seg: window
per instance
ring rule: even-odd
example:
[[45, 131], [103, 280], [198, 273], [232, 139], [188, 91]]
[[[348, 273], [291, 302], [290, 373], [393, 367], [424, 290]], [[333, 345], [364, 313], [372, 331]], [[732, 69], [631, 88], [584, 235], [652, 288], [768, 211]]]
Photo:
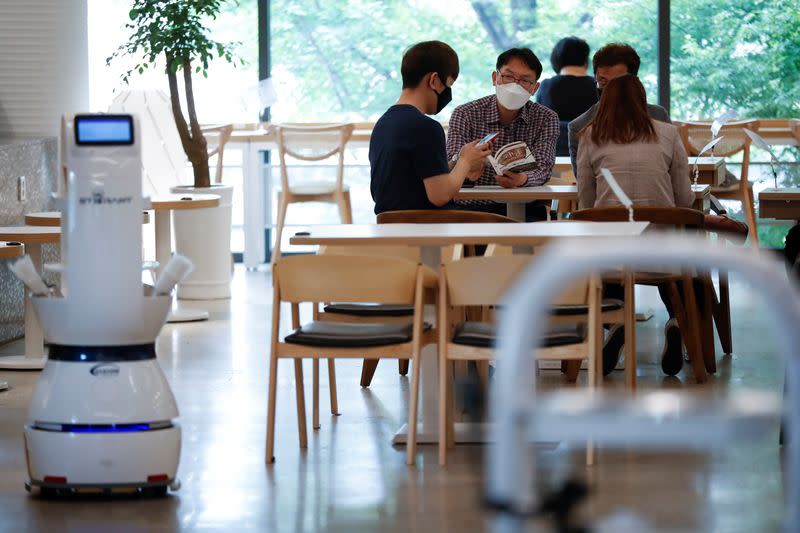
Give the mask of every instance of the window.
[[[257, 0], [240, 0], [224, 4], [220, 17], [208, 23], [213, 39], [226, 43], [237, 43], [236, 52], [246, 62], [245, 66], [228, 64], [220, 59], [210, 64], [207, 80], [197, 73], [192, 78], [199, 121], [204, 124], [254, 121], [259, 113], [257, 85], [258, 79], [258, 27]], [[129, 19], [130, 0], [88, 0], [90, 110], [97, 112], [106, 111], [117, 94], [128, 89], [160, 90], [169, 95], [168, 82], [161, 62], [140, 75], [133, 75], [128, 87], [121, 80], [121, 75], [136, 63], [133, 59], [124, 57], [115, 59], [110, 66], [106, 66], [106, 60], [127, 38], [131, 31], [124, 28]], [[243, 250], [242, 178], [241, 153], [236, 150], [226, 150], [223, 181], [234, 185], [232, 249], [236, 251]]]

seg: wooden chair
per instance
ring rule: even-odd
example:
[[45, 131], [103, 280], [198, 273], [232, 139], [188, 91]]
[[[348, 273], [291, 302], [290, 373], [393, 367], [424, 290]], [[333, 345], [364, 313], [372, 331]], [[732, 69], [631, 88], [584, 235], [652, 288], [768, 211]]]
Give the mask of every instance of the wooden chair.
[[790, 129], [795, 139], [800, 147], [800, 119], [789, 119], [789, 125]]
[[[668, 288], [670, 300], [676, 316], [684, 345], [686, 346], [697, 382], [702, 384], [707, 378], [706, 367], [713, 368], [710, 359], [714, 359], [713, 346], [713, 337], [711, 351], [704, 350], [701, 341], [698, 326], [700, 320], [711, 320], [711, 298], [704, 298], [708, 313], [700, 314], [693, 284], [695, 273], [688, 271], [676, 272], [637, 272], [633, 274], [635, 284], [655, 286], [665, 284]], [[634, 206], [634, 220], [651, 222], [655, 229], [669, 229], [681, 231], [702, 231], [704, 224], [704, 213], [689, 208], [666, 207]], [[584, 209], [573, 213], [571, 219], [596, 222], [627, 221], [629, 216], [627, 209], [620, 207]], [[684, 298], [679, 295], [678, 282], [681, 282]], [[702, 330], [706, 330], [706, 324], [701, 326]]]
[[[412, 210], [390, 211], [377, 214], [377, 224], [408, 223], [518, 223], [513, 219], [497, 214], [463, 210]], [[371, 360], [365, 359], [362, 365], [361, 386], [366, 388], [370, 385], [379, 362], [376, 358]], [[463, 246], [459, 245], [447, 249], [443, 256], [452, 260], [456, 260], [464, 256]], [[406, 375], [408, 371], [408, 360], [399, 360], [399, 371], [401, 375]], [[466, 255], [474, 255], [474, 247], [469, 247]], [[363, 313], [363, 308], [358, 312]]]
[[[714, 148], [714, 155], [726, 158], [741, 152], [742, 156], [742, 165], [739, 183], [724, 187], [711, 187], [711, 194], [720, 200], [738, 200], [741, 204], [748, 224], [751, 242], [754, 247], [758, 247], [757, 226], [752, 187], [748, 179], [749, 171], [751, 139], [743, 132], [747, 129], [756, 132], [759, 126], [759, 120], [747, 120], [735, 122], [729, 122], [722, 127], [719, 134], [723, 138]], [[697, 156], [699, 152], [712, 138], [709, 122], [676, 122], [685, 147], [689, 156]]]
[[[278, 146], [281, 182], [281, 190], [278, 194], [278, 207], [276, 239], [271, 261], [273, 265], [280, 255], [281, 237], [289, 204], [303, 202], [325, 202], [337, 204], [342, 223], [352, 223], [352, 214], [349, 189], [344, 183], [344, 156], [345, 146], [353, 134], [354, 124], [334, 124], [311, 126], [289, 125], [273, 125]], [[287, 155], [299, 161], [316, 162], [337, 156], [337, 167], [336, 178], [334, 182], [304, 181], [292, 182], [289, 177], [286, 159]]]
[[208, 154], [210, 159], [215, 156], [217, 157], [215, 167], [216, 171], [214, 177], [214, 183], [218, 184], [222, 183], [224, 150], [227, 143], [230, 139], [233, 131], [233, 124], [203, 127], [202, 132], [205, 137], [209, 147]]
[[[413, 316], [414, 309], [412, 305], [393, 305], [370, 303], [348, 302], [325, 302], [321, 311], [315, 306], [315, 320], [344, 323], [407, 323]], [[326, 246], [319, 249], [318, 254], [330, 254], [350, 256], [371, 256], [398, 257], [417, 262], [421, 261], [419, 247], [395, 246]], [[370, 364], [363, 364], [360, 385], [364, 387], [369, 387], [379, 360], [369, 360]], [[399, 375], [407, 375], [409, 367], [409, 359], [398, 359]], [[426, 302], [434, 297], [426, 294]]]
[[[441, 267], [439, 273], [438, 340], [439, 366], [439, 463], [446, 464], [447, 448], [453, 446], [452, 364], [457, 361], [482, 361], [487, 363], [494, 358], [493, 347], [496, 341], [495, 327], [486, 315], [481, 322], [464, 321], [460, 309], [466, 306], [486, 306], [498, 304], [511, 285], [532, 260], [530, 255], [467, 258]], [[557, 298], [556, 304], [588, 305], [588, 328], [582, 328], [576, 323], [551, 331], [534, 352], [538, 359], [565, 360], [576, 361], [579, 368], [581, 359], [589, 359], [589, 387], [597, 386], [602, 378], [602, 372], [598, 362], [601, 349], [600, 335], [601, 323], [599, 310], [600, 290], [598, 281], [594, 278], [588, 282], [578, 284]], [[482, 283], [474, 283], [479, 278]], [[591, 463], [591, 455], [586, 459]]]
[[[275, 416], [277, 389], [277, 365], [280, 358], [293, 358], [295, 365], [296, 397], [300, 448], [307, 448], [307, 442], [302, 364], [302, 358], [361, 358], [366, 354], [372, 358], [410, 358], [414, 360], [409, 406], [407, 463], [413, 464], [415, 451], [420, 370], [419, 360], [422, 345], [435, 342], [432, 332], [424, 333], [422, 300], [425, 288], [434, 288], [438, 284], [435, 275], [418, 263], [399, 258], [371, 256], [304, 255], [282, 258], [276, 264], [273, 271], [274, 282], [271, 333], [266, 451], [266, 463], [274, 462]], [[299, 305], [303, 302], [337, 301], [376, 302], [391, 304], [414, 305], [414, 314], [410, 324], [333, 324], [314, 321], [300, 326]], [[280, 341], [280, 306], [283, 301], [291, 304], [292, 324], [293, 332]]]

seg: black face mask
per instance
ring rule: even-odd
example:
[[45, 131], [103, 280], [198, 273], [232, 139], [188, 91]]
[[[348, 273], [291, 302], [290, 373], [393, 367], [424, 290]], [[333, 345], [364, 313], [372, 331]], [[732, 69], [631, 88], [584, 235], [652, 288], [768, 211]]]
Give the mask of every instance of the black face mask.
[[450, 87], [446, 87], [441, 93], [437, 93], [437, 106], [436, 110], [434, 114], [437, 114], [452, 101], [452, 91]]

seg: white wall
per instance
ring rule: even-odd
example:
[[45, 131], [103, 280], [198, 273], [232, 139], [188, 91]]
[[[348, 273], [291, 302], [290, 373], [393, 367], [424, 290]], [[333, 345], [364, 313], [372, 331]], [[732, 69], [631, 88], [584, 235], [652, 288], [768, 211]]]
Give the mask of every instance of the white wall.
[[86, 0], [0, 0], [0, 138], [24, 138], [59, 135], [60, 115], [68, 112], [87, 111], [89, 106], [88, 81], [88, 41]]

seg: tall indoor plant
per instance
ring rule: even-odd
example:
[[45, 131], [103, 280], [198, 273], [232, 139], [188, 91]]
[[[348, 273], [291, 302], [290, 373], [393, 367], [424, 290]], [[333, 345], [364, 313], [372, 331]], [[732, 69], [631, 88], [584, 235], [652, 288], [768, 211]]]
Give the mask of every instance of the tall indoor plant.
[[[227, 0], [132, 0], [129, 14], [130, 20], [125, 27], [131, 32], [129, 37], [107, 61], [123, 56], [131, 56], [138, 59], [137, 64], [122, 75], [122, 80], [127, 84], [131, 77], [153, 68], [161, 58], [168, 81], [172, 112], [183, 149], [193, 169], [193, 187], [175, 187], [172, 192], [216, 194], [221, 196], [219, 207], [211, 209], [181, 210], [174, 212], [174, 224], [176, 251], [192, 259], [195, 265], [194, 271], [178, 288], [178, 298], [201, 299], [224, 298], [230, 297], [230, 247], [232, 186], [211, 185], [207, 142], [197, 117], [192, 78], [193, 74], [201, 74], [207, 78], [209, 64], [215, 57], [231, 63], [238, 62], [230, 46], [210, 39], [206, 22], [217, 17]], [[183, 90], [185, 97], [185, 114], [181, 100], [179, 77], [183, 80]]]

